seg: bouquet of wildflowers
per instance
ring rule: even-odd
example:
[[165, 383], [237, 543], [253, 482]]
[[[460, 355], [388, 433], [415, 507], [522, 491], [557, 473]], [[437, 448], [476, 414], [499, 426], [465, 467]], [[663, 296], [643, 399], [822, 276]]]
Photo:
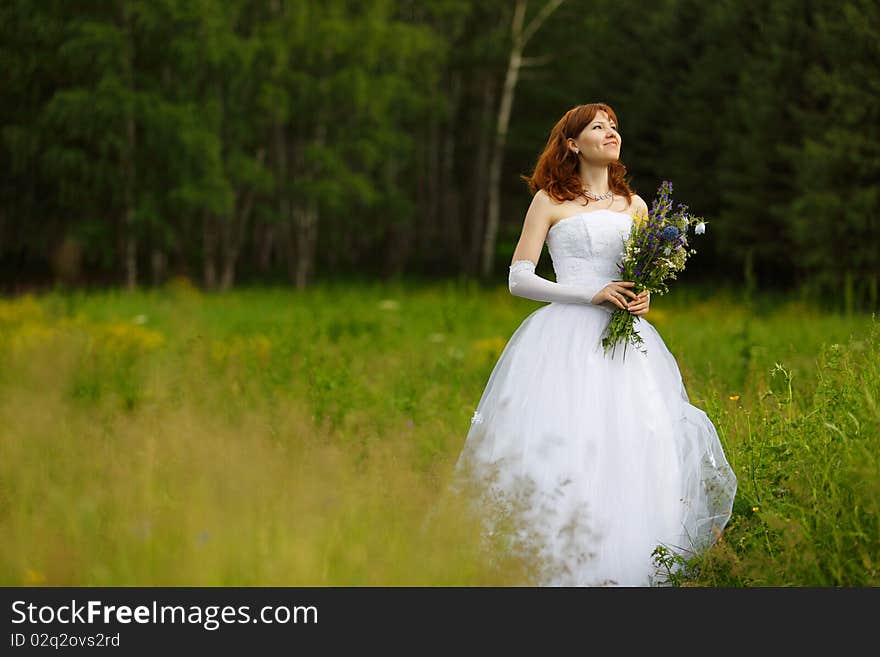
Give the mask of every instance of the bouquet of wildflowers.
[[[687, 229], [694, 224], [694, 234], [704, 234], [706, 223], [702, 218], [689, 215], [687, 205], [678, 204], [676, 211], [672, 212], [672, 182], [664, 181], [661, 185], [646, 219], [635, 224], [625, 244], [622, 262], [618, 264], [621, 280], [634, 282], [633, 291], [637, 294], [645, 290], [662, 295], [668, 292], [666, 279], [676, 279], [676, 272], [684, 270], [687, 257], [697, 251], [688, 248]], [[602, 341], [605, 353], [611, 350], [612, 358], [618, 344], [624, 342], [624, 360], [628, 343], [632, 344], [645, 353], [646, 349], [642, 348], [643, 340], [635, 328], [635, 321], [640, 318], [624, 309], [615, 308]]]

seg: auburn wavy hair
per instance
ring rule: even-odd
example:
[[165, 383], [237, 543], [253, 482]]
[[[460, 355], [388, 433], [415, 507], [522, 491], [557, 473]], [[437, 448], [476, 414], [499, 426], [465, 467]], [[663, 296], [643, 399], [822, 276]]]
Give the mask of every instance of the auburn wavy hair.
[[[552, 129], [547, 144], [538, 159], [531, 176], [521, 175], [520, 178], [526, 182], [532, 195], [542, 188], [557, 202], [569, 201], [580, 197], [592, 202], [584, 193], [578, 170], [579, 157], [567, 147], [567, 138], [576, 139], [587, 125], [592, 121], [600, 110], [604, 110], [619, 129], [620, 125], [614, 112], [606, 103], [591, 103], [577, 106], [567, 111]], [[631, 197], [634, 193], [625, 177], [627, 169], [619, 160], [608, 164], [610, 189], [615, 194], [625, 196], [629, 205], [632, 201]]]

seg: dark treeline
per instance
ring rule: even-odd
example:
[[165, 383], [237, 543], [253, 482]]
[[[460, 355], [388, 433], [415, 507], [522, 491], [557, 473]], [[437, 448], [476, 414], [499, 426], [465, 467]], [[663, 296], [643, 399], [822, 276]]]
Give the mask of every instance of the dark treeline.
[[0, 4], [0, 268], [5, 292], [48, 282], [156, 285], [177, 274], [187, 275], [209, 289], [226, 289], [240, 281], [288, 281], [299, 289], [329, 276], [504, 276], [530, 197], [518, 174], [529, 172], [555, 120], [575, 104], [602, 101], [616, 108], [631, 184], [649, 203], [662, 179], [674, 181], [676, 197], [710, 222], [685, 277], [719, 282], [798, 287], [848, 306], [876, 308], [880, 257], [880, 5], [874, 0], [750, 0], [625, 2], [562, 0], [287, 1], [283, 0], [7, 0]]

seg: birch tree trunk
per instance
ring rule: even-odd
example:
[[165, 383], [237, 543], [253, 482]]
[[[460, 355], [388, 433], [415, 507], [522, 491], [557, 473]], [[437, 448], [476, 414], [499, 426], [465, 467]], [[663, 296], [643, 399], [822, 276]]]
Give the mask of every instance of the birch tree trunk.
[[[237, 191], [232, 215], [225, 224], [227, 229], [223, 232], [222, 253], [222, 270], [220, 284], [221, 291], [226, 291], [234, 285], [236, 264], [244, 241], [246, 230], [253, 207], [256, 193], [255, 189], [249, 189], [243, 192]], [[263, 164], [266, 152], [262, 146], [256, 154], [255, 160], [259, 165]]]
[[485, 277], [491, 274], [500, 216], [500, 183], [504, 152], [515, 91], [521, 67], [528, 65], [523, 56], [524, 49], [530, 39], [552, 13], [561, 5], [564, 0], [549, 0], [524, 29], [523, 25], [525, 16], [527, 0], [517, 0], [511, 25], [512, 44], [497, 117], [495, 134], [489, 171], [489, 192], [487, 222], [482, 251], [481, 274]]

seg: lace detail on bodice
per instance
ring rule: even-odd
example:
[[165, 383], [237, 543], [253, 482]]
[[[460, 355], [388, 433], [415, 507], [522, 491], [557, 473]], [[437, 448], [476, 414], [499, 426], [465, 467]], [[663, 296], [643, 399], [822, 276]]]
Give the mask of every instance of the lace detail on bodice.
[[623, 246], [633, 226], [633, 219], [629, 213], [609, 210], [598, 210], [579, 214], [560, 220], [550, 228], [546, 239], [557, 282], [565, 284], [601, 283], [620, 278], [618, 264], [623, 256]]

